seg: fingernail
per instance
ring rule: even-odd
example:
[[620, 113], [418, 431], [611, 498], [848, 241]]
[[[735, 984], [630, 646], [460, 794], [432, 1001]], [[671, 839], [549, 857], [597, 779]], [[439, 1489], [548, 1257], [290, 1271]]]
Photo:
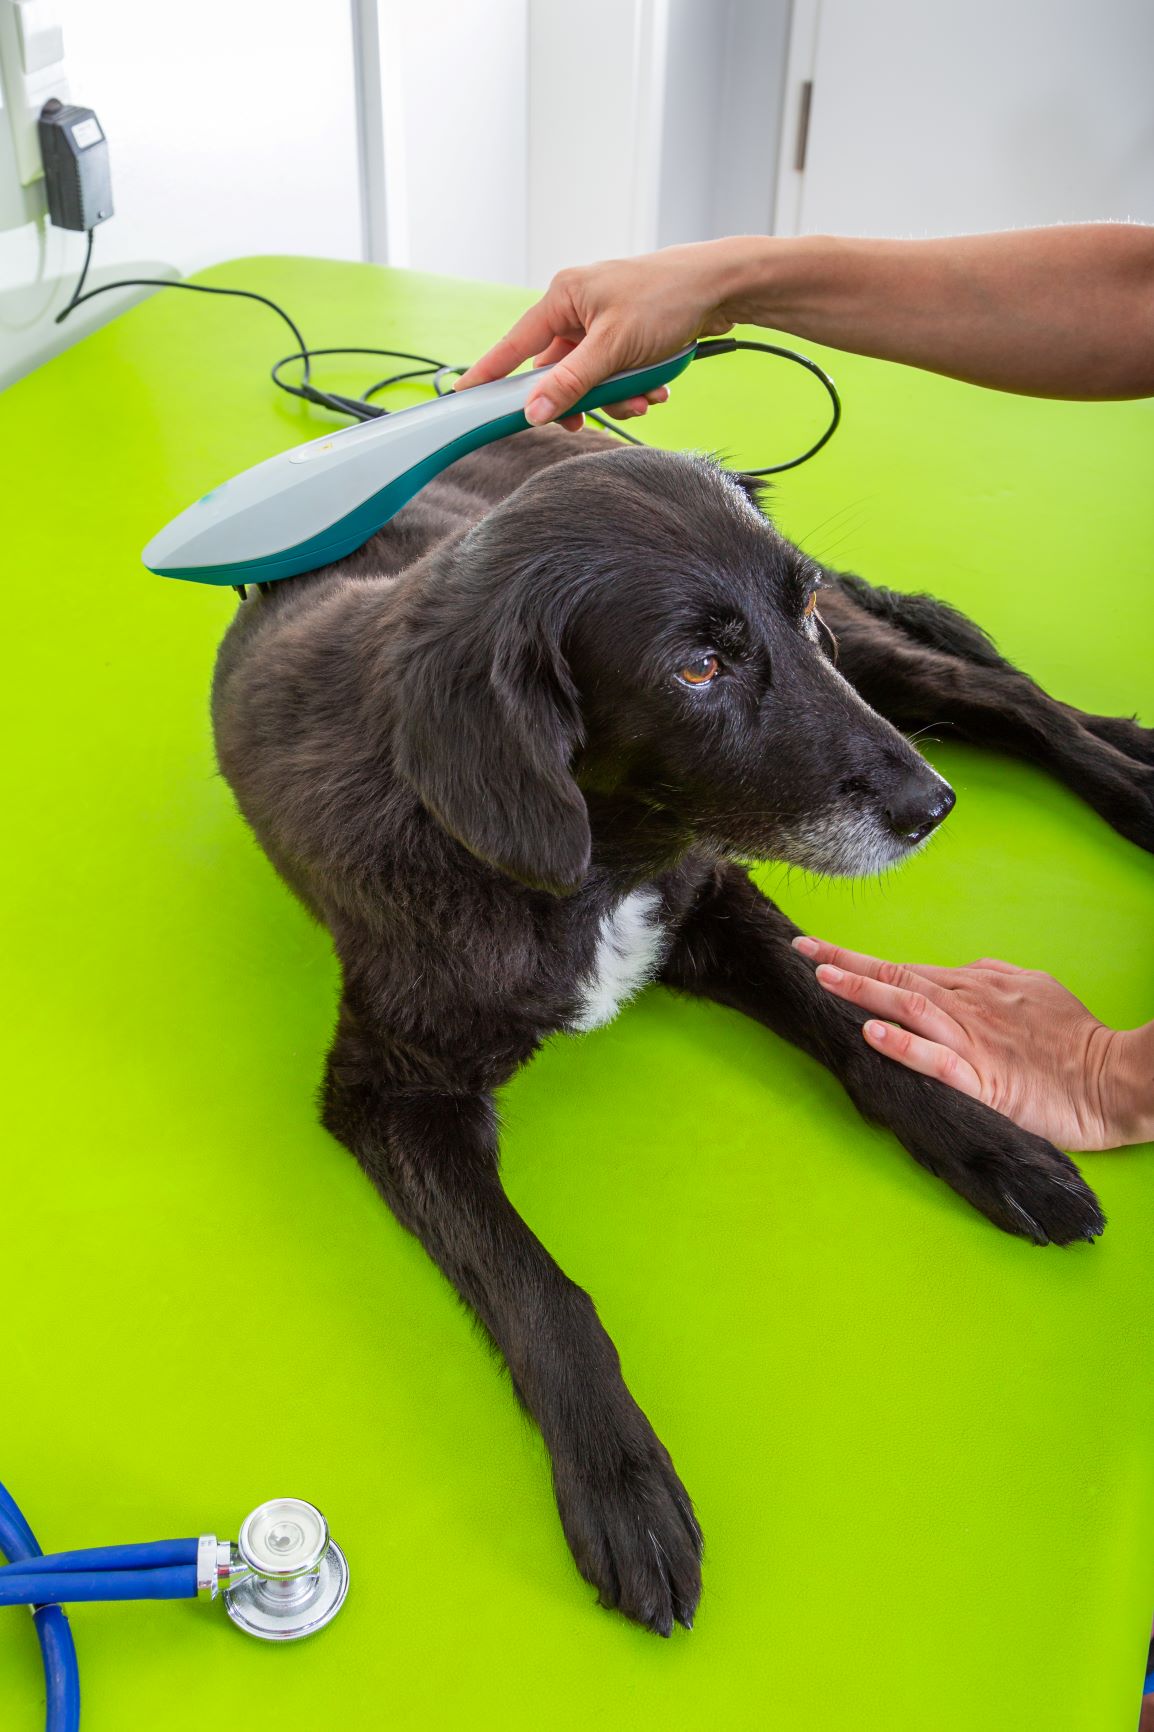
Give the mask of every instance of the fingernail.
[[556, 407], [546, 396], [537, 396], [527, 403], [525, 410], [526, 419], [531, 423], [538, 424], [550, 421], [556, 415]]
[[819, 979], [830, 983], [840, 983], [844, 977], [844, 973], [839, 967], [828, 964], [820, 964], [816, 972]]
[[886, 1039], [888, 1031], [886, 1025], [878, 1021], [872, 1020], [864, 1023], [864, 1033], [872, 1040], [880, 1042]]
[[820, 944], [814, 939], [807, 936], [798, 936], [791, 941], [794, 949], [805, 955], [810, 956], [818, 954]]

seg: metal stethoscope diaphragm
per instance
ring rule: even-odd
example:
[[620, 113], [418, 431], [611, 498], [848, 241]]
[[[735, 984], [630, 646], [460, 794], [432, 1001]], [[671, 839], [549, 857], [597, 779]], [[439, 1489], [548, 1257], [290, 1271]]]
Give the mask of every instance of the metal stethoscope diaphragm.
[[64, 1607], [75, 1603], [213, 1598], [222, 1593], [229, 1618], [248, 1633], [265, 1640], [291, 1640], [310, 1635], [331, 1622], [346, 1598], [350, 1572], [343, 1552], [331, 1538], [325, 1517], [310, 1503], [294, 1498], [274, 1499], [260, 1505], [245, 1519], [235, 1544], [212, 1535], [44, 1553], [24, 1515], [6, 1487], [0, 1483], [0, 1606], [31, 1607], [44, 1665], [48, 1732], [80, 1732], [80, 1687], [77, 1654]]
[[218, 1541], [214, 1534], [200, 1537], [197, 1552], [197, 1589], [199, 1596], [213, 1598], [220, 1592], [230, 1619], [250, 1634], [265, 1640], [294, 1640], [313, 1633], [331, 1622], [343, 1604], [349, 1584], [348, 1564], [342, 1550], [331, 1537], [325, 1517], [311, 1504], [296, 1498], [278, 1498], [261, 1504], [245, 1518], [237, 1542]]

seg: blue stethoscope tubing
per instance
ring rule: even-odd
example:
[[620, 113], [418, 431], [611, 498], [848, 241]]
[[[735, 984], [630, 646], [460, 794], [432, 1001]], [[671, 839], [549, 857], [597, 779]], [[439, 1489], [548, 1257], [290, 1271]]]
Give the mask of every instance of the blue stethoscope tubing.
[[193, 1598], [197, 1597], [197, 1538], [74, 1550], [45, 1556], [11, 1494], [0, 1484], [0, 1549], [10, 1562], [0, 1567], [0, 1605], [32, 1605], [45, 1670], [47, 1706], [45, 1732], [78, 1732], [80, 1721], [80, 1691], [77, 1658], [69, 1623], [59, 1601], [79, 1602]]
[[94, 1548], [16, 1559], [0, 1567], [0, 1606], [52, 1602], [197, 1598], [197, 1537], [174, 1540]]
[[32, 1574], [16, 1564], [0, 1570], [0, 1606], [63, 1601], [73, 1603], [100, 1601], [197, 1598], [195, 1565], [135, 1569], [115, 1567], [80, 1571], [44, 1570]]
[[[34, 1622], [41, 1650], [46, 1686], [46, 1709], [45, 1732], [80, 1732], [80, 1689], [77, 1656], [67, 1616], [59, 1605], [46, 1604], [34, 1613]], [[44, 1556], [35, 1536], [6, 1488], [0, 1483], [0, 1549], [13, 1565], [26, 1565]]]
[[0, 1606], [37, 1606], [44, 1600], [196, 1600], [196, 1540], [152, 1540], [146, 1545], [98, 1545], [85, 1552], [59, 1552], [0, 1566]]

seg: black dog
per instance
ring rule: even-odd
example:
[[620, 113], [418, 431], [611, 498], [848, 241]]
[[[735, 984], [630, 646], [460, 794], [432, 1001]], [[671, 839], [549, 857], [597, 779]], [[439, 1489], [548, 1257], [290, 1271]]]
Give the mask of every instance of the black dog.
[[1098, 1235], [1104, 1220], [1067, 1156], [971, 1099], [877, 1057], [860, 1037], [860, 1014], [823, 991], [789, 942], [797, 930], [754, 886], [738, 859], [775, 859], [834, 874], [873, 873], [911, 854], [951, 809], [953, 793], [897, 730], [931, 721], [1047, 765], [1140, 846], [1154, 847], [1154, 736], [1129, 721], [1082, 716], [1048, 698], [952, 609], [826, 572], [778, 535], [737, 480], [709, 463], [546, 431], [525, 434], [459, 462], [359, 553], [327, 570], [276, 585], [240, 608], [218, 658], [213, 711], [220, 763], [246, 817], [280, 873], [334, 937], [344, 989], [323, 1092], [323, 1122], [360, 1159], [402, 1223], [418, 1236], [495, 1341], [551, 1452], [558, 1509], [576, 1562], [604, 1601], [658, 1632], [691, 1622], [700, 1592], [700, 1528], [667, 1453], [624, 1384], [616, 1352], [587, 1294], [568, 1280], [510, 1205], [500, 1184], [494, 1093], [554, 1030], [592, 1028], [649, 979], [744, 1010], [829, 1066], [867, 1118], [891, 1128], [912, 1154], [1007, 1232], [1061, 1244]]

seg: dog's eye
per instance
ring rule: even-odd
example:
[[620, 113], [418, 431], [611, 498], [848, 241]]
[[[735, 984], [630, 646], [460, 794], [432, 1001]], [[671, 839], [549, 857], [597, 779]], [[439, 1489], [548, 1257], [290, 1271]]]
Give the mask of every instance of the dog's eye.
[[720, 673], [720, 664], [716, 655], [704, 655], [685, 664], [677, 670], [677, 677], [684, 683], [694, 686], [704, 685], [712, 681]]
[[805, 617], [809, 617], [813, 615], [816, 607], [817, 593], [816, 589], [810, 591], [805, 603], [803, 611]]

